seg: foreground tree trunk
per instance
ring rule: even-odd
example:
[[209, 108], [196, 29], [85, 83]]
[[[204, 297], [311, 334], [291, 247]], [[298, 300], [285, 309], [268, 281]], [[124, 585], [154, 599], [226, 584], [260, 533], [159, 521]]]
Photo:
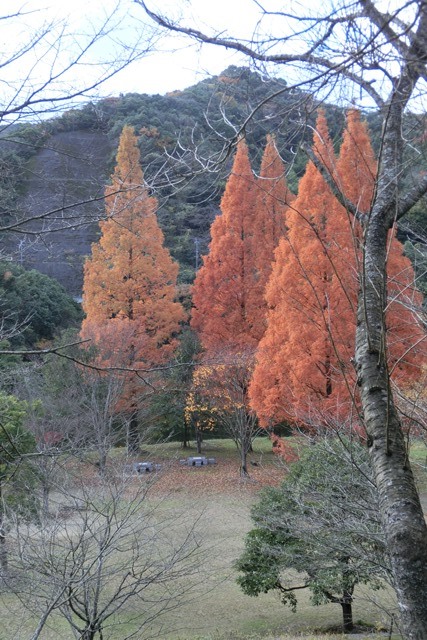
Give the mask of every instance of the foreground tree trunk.
[[356, 353], [356, 361], [365, 426], [368, 436], [368, 445], [380, 500], [380, 506], [385, 536], [393, 570], [395, 586], [405, 637], [414, 640], [426, 640], [427, 631], [427, 530], [416, 486], [409, 462], [401, 425], [392, 396], [384, 346], [385, 325], [384, 298], [379, 305], [378, 296], [385, 291], [384, 265], [387, 242], [387, 230], [383, 221], [372, 216], [365, 247], [365, 277], [359, 302]]
[[[358, 308], [355, 360], [363, 414], [372, 466], [379, 495], [381, 515], [387, 547], [391, 562], [404, 636], [411, 640], [426, 640], [427, 630], [427, 528], [409, 460], [401, 423], [392, 394], [386, 349], [387, 329], [385, 315], [387, 304], [387, 286], [386, 267], [389, 231], [397, 217], [401, 217], [410, 205], [411, 197], [405, 203], [399, 200], [400, 173], [403, 160], [403, 145], [402, 134], [404, 98], [409, 99], [413, 81], [408, 68], [407, 78], [403, 75], [395, 81], [395, 90], [386, 106], [387, 118], [384, 125], [382, 154], [379, 167], [376, 197], [368, 219], [365, 224], [364, 259]], [[420, 25], [424, 37], [427, 31], [427, 3], [423, 3]]]
[[6, 577], [8, 570], [8, 556], [6, 544], [6, 535], [4, 527], [4, 516], [3, 505], [2, 484], [0, 479], [0, 577]]

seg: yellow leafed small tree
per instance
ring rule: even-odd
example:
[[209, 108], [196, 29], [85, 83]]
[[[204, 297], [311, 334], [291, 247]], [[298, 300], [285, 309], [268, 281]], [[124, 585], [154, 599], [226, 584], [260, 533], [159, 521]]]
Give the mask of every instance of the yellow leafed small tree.
[[186, 413], [186, 418], [194, 424], [200, 430], [210, 430], [218, 423], [234, 442], [239, 453], [240, 461], [240, 476], [248, 476], [247, 455], [251, 449], [253, 440], [258, 432], [258, 423], [255, 413], [248, 408], [248, 389], [253, 367], [253, 351], [249, 348], [237, 351], [218, 350], [215, 359], [197, 366], [194, 371], [191, 391], [187, 398]]

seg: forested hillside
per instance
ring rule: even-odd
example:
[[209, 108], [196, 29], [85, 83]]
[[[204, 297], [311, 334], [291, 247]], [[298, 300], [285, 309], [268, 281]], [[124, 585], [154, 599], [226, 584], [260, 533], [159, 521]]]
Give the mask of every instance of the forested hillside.
[[[7, 251], [25, 266], [37, 269], [58, 279], [72, 295], [79, 297], [81, 292], [83, 257], [89, 253], [91, 242], [97, 239], [97, 220], [103, 209], [102, 194], [111, 170], [119, 135], [125, 123], [132, 125], [140, 136], [139, 143], [146, 179], [160, 200], [159, 221], [165, 234], [167, 245], [181, 266], [180, 278], [181, 282], [191, 282], [201, 255], [206, 252], [210, 225], [217, 213], [225, 178], [231, 166], [231, 154], [224, 146], [224, 141], [236, 135], [238, 128], [259, 104], [272, 94], [276, 96], [256, 111], [244, 130], [254, 168], [258, 170], [267, 134], [275, 133], [277, 146], [286, 165], [288, 186], [295, 193], [307, 160], [299, 144], [310, 139], [317, 103], [297, 90], [287, 91], [284, 80], [271, 80], [244, 68], [230, 67], [220, 75], [203, 81], [183, 91], [165, 95], [128, 94], [102, 100], [68, 112], [37, 125], [27, 125], [3, 131], [3, 143], [0, 148], [3, 171], [1, 175], [2, 213], [5, 224], [51, 211], [56, 221], [31, 223], [32, 236], [10, 233], [5, 238]], [[424, 253], [416, 240], [423, 231], [425, 215], [423, 207], [419, 206], [411, 224], [418, 229], [409, 252], [423, 270]], [[331, 136], [338, 148], [344, 120], [342, 111], [331, 105], [325, 105]], [[376, 114], [367, 114], [375, 146], [379, 134]], [[33, 233], [52, 226], [61, 230], [42, 238]], [[79, 203], [79, 207], [61, 211], [61, 207]], [[209, 171], [202, 170], [210, 163]]]
[[[26, 228], [31, 234], [14, 233], [13, 228], [3, 237], [7, 251], [24, 266], [34, 268], [58, 279], [73, 296], [79, 297], [81, 292], [84, 256], [89, 254], [91, 242], [98, 238], [97, 218], [103, 213], [103, 190], [111, 173], [119, 136], [125, 124], [133, 126], [139, 138], [141, 157], [146, 179], [159, 201], [158, 217], [169, 249], [180, 265], [180, 282], [191, 282], [202, 254], [206, 253], [209, 239], [209, 227], [217, 213], [233, 154], [224, 142], [242, 132], [246, 137], [252, 166], [258, 172], [267, 134], [275, 134], [277, 147], [286, 166], [288, 187], [295, 193], [307, 159], [299, 144], [311, 139], [318, 104], [307, 95], [297, 90], [287, 91], [284, 80], [271, 80], [244, 68], [230, 67], [220, 75], [207, 79], [183, 91], [165, 95], [127, 94], [89, 104], [33, 126], [26, 125], [3, 131], [3, 143], [0, 147], [1, 162], [8, 170], [1, 173], [2, 217], [6, 227], [25, 218], [53, 212], [48, 218], [31, 222]], [[338, 149], [345, 114], [333, 105], [325, 105], [331, 137]], [[367, 114], [375, 146], [379, 132], [375, 114]], [[258, 109], [242, 131], [238, 127], [270, 95], [275, 96]], [[422, 261], [423, 253], [412, 248], [412, 254]], [[58, 230], [48, 235], [40, 233], [49, 228]], [[425, 214], [419, 206], [419, 218]]]

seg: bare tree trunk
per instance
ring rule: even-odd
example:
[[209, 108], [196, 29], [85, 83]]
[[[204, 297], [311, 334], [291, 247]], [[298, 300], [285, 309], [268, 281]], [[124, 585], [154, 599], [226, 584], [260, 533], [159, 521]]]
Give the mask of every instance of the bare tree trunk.
[[188, 426], [185, 420], [184, 422], [184, 426], [182, 444], [182, 448], [185, 449], [189, 448], [189, 441]]
[[243, 477], [249, 477], [249, 473], [247, 467], [247, 453], [246, 448], [242, 445], [241, 452], [241, 462], [240, 475]]
[[99, 474], [101, 476], [105, 476], [106, 472], [107, 456], [107, 452], [105, 451], [100, 451], [99, 454], [99, 459], [97, 463]]
[[241, 477], [249, 477], [249, 473], [247, 467], [247, 456], [249, 449], [250, 445], [250, 441], [248, 442], [247, 434], [244, 434], [240, 443], [240, 459], [241, 457], [240, 473]]
[[202, 440], [203, 440], [202, 436], [202, 432], [200, 429], [196, 429], [196, 439], [197, 453], [200, 454], [202, 453]]
[[1, 576], [5, 577], [8, 571], [8, 558], [6, 546], [6, 538], [4, 529], [2, 523], [0, 523], [0, 564]]
[[8, 557], [6, 545], [6, 537], [4, 527], [4, 514], [3, 507], [2, 484], [0, 480], [0, 566], [1, 576], [5, 577], [8, 571]]
[[127, 442], [128, 452], [131, 456], [139, 453], [140, 447], [140, 437], [138, 421], [136, 411], [131, 416], [129, 421]]
[[49, 507], [50, 487], [48, 483], [49, 482], [43, 482], [42, 491], [42, 503], [43, 517], [47, 518], [49, 514]]
[[387, 226], [382, 218], [376, 219], [374, 206], [365, 241], [365, 271], [359, 303], [356, 342], [356, 363], [365, 425], [368, 436], [368, 445], [380, 501], [380, 508], [388, 551], [390, 556], [403, 629], [406, 639], [425, 640], [427, 633], [427, 529], [413, 475], [409, 463], [400, 421], [391, 392], [385, 349], [385, 335], [386, 275], [385, 264], [387, 241]]

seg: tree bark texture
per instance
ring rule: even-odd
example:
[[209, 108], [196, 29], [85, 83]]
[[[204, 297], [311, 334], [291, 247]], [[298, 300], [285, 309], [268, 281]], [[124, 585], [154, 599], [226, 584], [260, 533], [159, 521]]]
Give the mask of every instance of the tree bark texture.
[[381, 515], [393, 572], [404, 635], [411, 640], [425, 640], [427, 636], [427, 529], [413, 475], [410, 467], [401, 425], [393, 399], [386, 359], [385, 337], [386, 328], [385, 323], [386, 285], [385, 266], [388, 224], [383, 216], [377, 215], [374, 207], [366, 234], [365, 247], [364, 273], [359, 303], [356, 339], [356, 363], [363, 413], [372, 465], [379, 494]]
[[345, 598], [340, 603], [342, 608], [343, 620], [343, 629], [344, 633], [351, 633], [354, 628], [352, 606], [352, 600], [351, 595], [349, 599]]
[[8, 555], [6, 543], [6, 536], [4, 526], [4, 518], [3, 505], [2, 484], [0, 480], [0, 575], [4, 577], [7, 575], [8, 569]]

